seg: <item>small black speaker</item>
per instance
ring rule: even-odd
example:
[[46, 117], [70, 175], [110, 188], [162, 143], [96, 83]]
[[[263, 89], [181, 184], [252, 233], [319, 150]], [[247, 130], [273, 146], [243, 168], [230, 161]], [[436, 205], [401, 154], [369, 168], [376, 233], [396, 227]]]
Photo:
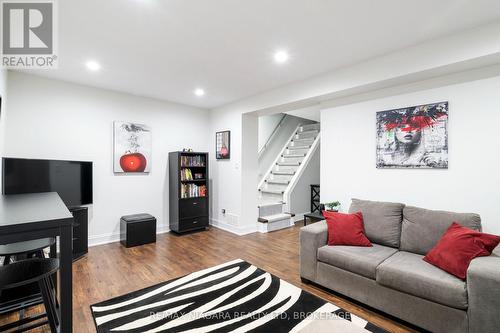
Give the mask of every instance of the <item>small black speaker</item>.
[[72, 214], [74, 219], [73, 228], [73, 260], [79, 259], [85, 255], [88, 251], [88, 207], [73, 207], [69, 209]]
[[120, 220], [120, 236], [121, 242], [126, 248], [156, 242], [156, 218], [149, 214], [142, 213], [144, 214], [138, 214], [123, 216]]

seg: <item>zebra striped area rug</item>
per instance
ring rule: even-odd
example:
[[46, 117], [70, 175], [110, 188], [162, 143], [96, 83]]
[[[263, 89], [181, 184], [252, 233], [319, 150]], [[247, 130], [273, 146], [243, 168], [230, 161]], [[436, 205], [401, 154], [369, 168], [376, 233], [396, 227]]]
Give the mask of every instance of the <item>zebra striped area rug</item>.
[[98, 333], [113, 332], [145, 333], [156, 332], [267, 332], [271, 333], [286, 332], [312, 332], [316, 333], [329, 332], [386, 332], [380, 328], [270, 274], [245, 261], [239, 259], [189, 274], [185, 276], [93, 305], [91, 307]]

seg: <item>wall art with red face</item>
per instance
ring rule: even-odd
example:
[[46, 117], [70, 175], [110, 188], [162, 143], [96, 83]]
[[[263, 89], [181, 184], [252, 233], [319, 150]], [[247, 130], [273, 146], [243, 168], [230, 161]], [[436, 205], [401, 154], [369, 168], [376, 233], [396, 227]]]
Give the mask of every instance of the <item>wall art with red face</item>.
[[377, 125], [377, 168], [439, 168], [444, 169], [448, 168], [448, 102], [435, 103], [379, 112], [376, 113]]
[[142, 124], [114, 121], [114, 173], [148, 173], [151, 169], [151, 147], [152, 143], [151, 134], [151, 130], [149, 126]]

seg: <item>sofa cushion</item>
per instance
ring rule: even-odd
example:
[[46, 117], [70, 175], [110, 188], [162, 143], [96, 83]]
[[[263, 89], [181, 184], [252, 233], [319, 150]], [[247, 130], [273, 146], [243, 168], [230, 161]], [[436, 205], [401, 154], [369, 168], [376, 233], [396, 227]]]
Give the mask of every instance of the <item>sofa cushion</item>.
[[401, 233], [401, 224], [404, 204], [398, 203], [372, 201], [353, 199], [349, 209], [349, 213], [361, 212], [363, 216], [365, 231], [367, 238], [371, 241], [383, 245], [399, 248]]
[[371, 247], [345, 246], [340, 245], [332, 246], [324, 246], [318, 249], [318, 260], [320, 261], [357, 274], [373, 279], [375, 279], [377, 266], [392, 255], [398, 251], [396, 249], [376, 244]]
[[448, 228], [453, 222], [457, 222], [463, 226], [467, 227], [474, 230], [481, 231], [481, 220], [479, 214], [469, 213], [456, 213], [444, 211], [437, 211], [409, 206], [403, 208], [403, 221], [402, 225], [400, 250], [410, 252], [421, 254], [425, 254], [433, 248]]
[[376, 274], [376, 281], [381, 285], [438, 303], [460, 309], [467, 309], [468, 305], [467, 291], [465, 282], [454, 276], [424, 261], [422, 255], [400, 251], [386, 260], [377, 267]]

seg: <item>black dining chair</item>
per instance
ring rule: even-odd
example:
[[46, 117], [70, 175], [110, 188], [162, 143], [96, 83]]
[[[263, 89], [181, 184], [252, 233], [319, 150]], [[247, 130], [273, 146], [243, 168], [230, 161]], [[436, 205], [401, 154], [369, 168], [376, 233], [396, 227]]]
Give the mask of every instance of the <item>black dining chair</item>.
[[[52, 333], [58, 332], [59, 321], [58, 310], [56, 304], [56, 294], [51, 282], [52, 276], [59, 269], [59, 260], [51, 258], [44, 259], [34, 258], [16, 262], [6, 265], [0, 267], [0, 293], [6, 290], [25, 286], [33, 283], [37, 283], [40, 289], [46, 313], [24, 318], [17, 321], [9, 323], [0, 327], [1, 332], [21, 327], [17, 332], [26, 331], [30, 330], [48, 323]], [[45, 317], [46, 315], [47, 319], [42, 321], [37, 321]]]
[[10, 264], [12, 260], [19, 256], [26, 256], [26, 258], [33, 258], [31, 257], [43, 258], [45, 257], [44, 253], [44, 249], [48, 248], [55, 244], [55, 238], [45, 238], [41, 239], [27, 241], [8, 244], [4, 245], [0, 245], [0, 257], [4, 257], [3, 265], [7, 265]]

